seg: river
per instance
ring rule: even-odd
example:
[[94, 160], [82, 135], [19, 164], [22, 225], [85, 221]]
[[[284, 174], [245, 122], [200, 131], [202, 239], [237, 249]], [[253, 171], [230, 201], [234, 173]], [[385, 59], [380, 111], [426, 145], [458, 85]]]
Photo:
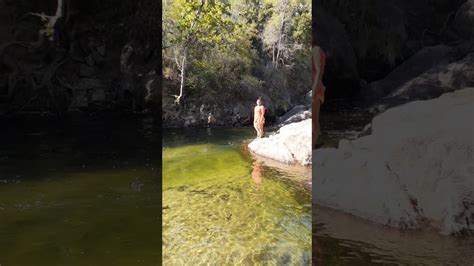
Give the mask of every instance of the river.
[[206, 129], [172, 130], [164, 131], [163, 148], [163, 243], [164, 265], [198, 265], [209, 262], [219, 265], [311, 265], [311, 193], [303, 181], [310, 178], [310, 170], [305, 178], [303, 172], [293, 171], [268, 165], [251, 157], [246, 151], [244, 143], [255, 137], [254, 129]]
[[161, 214], [160, 177], [161, 167], [159, 160], [161, 142], [159, 133], [160, 125], [151, 118], [113, 116], [105, 118], [96, 118], [62, 121], [34, 118], [17, 119], [13, 122], [3, 122], [0, 139], [0, 265], [159, 265], [161, 258]]
[[[306, 183], [308, 176], [304, 170], [279, 165], [251, 157], [243, 147], [255, 135], [252, 129], [210, 129], [166, 130], [163, 134], [163, 151], [160, 133], [160, 118], [115, 116], [104, 118], [95, 118], [60, 121], [31, 118], [1, 123], [5, 126], [0, 132], [0, 265], [159, 265], [163, 258], [164, 265], [197, 264], [206, 261], [213, 261], [217, 264], [271, 264], [308, 265], [311, 261], [316, 264], [357, 265], [385, 264], [446, 265], [472, 265], [474, 261], [474, 239], [441, 236], [435, 232], [402, 232], [373, 224], [346, 214], [316, 206], [311, 211], [311, 194]], [[340, 138], [354, 138], [371, 118], [356, 112], [322, 114], [322, 135], [324, 146], [334, 146]], [[312, 233], [316, 242], [311, 255]], [[159, 180], [163, 169], [163, 185]]]

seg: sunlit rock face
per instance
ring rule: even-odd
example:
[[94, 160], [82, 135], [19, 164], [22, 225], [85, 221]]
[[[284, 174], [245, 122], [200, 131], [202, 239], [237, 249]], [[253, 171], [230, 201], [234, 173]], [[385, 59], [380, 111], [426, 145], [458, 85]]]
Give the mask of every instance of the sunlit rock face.
[[371, 134], [352, 141], [342, 140], [337, 149], [332, 148], [316, 150], [313, 160], [313, 199], [315, 203], [353, 214], [371, 221], [402, 229], [424, 229], [433, 228], [444, 234], [472, 234], [474, 230], [474, 162], [473, 158], [474, 142], [474, 126], [471, 120], [465, 121], [474, 114], [474, 88], [467, 88], [451, 93], [447, 93], [436, 99], [425, 101], [417, 101], [388, 110], [373, 119]]
[[312, 156], [311, 143], [311, 119], [307, 119], [300, 122], [289, 124], [283, 127], [275, 134], [264, 138], [256, 139], [248, 145], [249, 150], [258, 155], [262, 156], [282, 162], [292, 164], [310, 165]]

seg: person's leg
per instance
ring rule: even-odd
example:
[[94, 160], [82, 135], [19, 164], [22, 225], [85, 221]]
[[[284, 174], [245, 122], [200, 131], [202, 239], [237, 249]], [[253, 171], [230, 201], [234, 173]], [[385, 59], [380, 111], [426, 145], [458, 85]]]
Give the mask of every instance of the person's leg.
[[320, 103], [320, 99], [316, 98], [317, 99], [313, 99], [312, 110], [312, 147], [314, 148], [317, 142], [318, 136], [319, 138], [320, 130], [319, 116], [321, 101]]
[[264, 124], [262, 123], [260, 123], [260, 136], [263, 137], [264, 135]]
[[259, 124], [255, 123], [253, 125], [257, 133], [257, 137], [260, 137], [260, 133], [259, 130], [258, 125]]

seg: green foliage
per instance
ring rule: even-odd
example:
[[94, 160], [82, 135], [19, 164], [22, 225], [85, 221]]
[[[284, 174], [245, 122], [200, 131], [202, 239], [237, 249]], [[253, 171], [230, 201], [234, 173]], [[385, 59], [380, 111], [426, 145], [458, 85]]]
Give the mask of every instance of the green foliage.
[[311, 34], [312, 20], [312, 15], [310, 11], [306, 10], [298, 10], [298, 15], [295, 19], [295, 21], [293, 31], [293, 39], [299, 43], [300, 43], [309, 48], [311, 46], [312, 38]]
[[[284, 80], [280, 89], [288, 91], [292, 90], [286, 76], [290, 76], [292, 69], [302, 70], [302, 66], [309, 62], [309, 54], [311, 42], [311, 5], [309, 1], [281, 0], [248, 0], [206, 1], [194, 26], [191, 28], [202, 1], [193, 0], [163, 0], [163, 65], [166, 70], [165, 78], [175, 79], [175, 84], [179, 83], [179, 56], [182, 56], [186, 46], [187, 65], [185, 87], [188, 95], [200, 95], [205, 94], [226, 95], [230, 97], [241, 96], [260, 92], [270, 95], [277, 88], [268, 88], [274, 82], [268, 82], [267, 78], [275, 78], [264, 74], [258, 69], [265, 69], [273, 57], [268, 48], [283, 36], [280, 47], [283, 64], [272, 67], [286, 68], [285, 71], [274, 71], [280, 75], [276, 80]], [[295, 86], [310, 91], [310, 83], [300, 86]], [[286, 21], [282, 30], [281, 25], [282, 18]], [[303, 94], [302, 90], [295, 93]]]

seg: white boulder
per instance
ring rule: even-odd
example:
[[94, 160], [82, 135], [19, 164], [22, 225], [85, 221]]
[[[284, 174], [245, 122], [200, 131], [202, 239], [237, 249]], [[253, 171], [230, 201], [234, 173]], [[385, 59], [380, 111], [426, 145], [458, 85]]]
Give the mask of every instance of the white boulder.
[[249, 144], [248, 147], [250, 151], [258, 155], [279, 161], [284, 163], [293, 164], [310, 165], [312, 161], [311, 138], [312, 126], [311, 119], [307, 119], [300, 122], [289, 124], [284, 126], [275, 134], [264, 138], [256, 139]]
[[474, 87], [444, 94], [436, 99], [425, 101], [417, 101], [391, 109], [374, 118], [372, 122], [372, 134], [352, 141], [342, 139], [338, 149], [316, 149], [313, 160], [313, 200], [316, 204], [344, 211], [371, 221], [399, 228], [414, 229], [434, 228], [445, 234], [474, 233], [474, 124], [472, 119], [474, 114]]

